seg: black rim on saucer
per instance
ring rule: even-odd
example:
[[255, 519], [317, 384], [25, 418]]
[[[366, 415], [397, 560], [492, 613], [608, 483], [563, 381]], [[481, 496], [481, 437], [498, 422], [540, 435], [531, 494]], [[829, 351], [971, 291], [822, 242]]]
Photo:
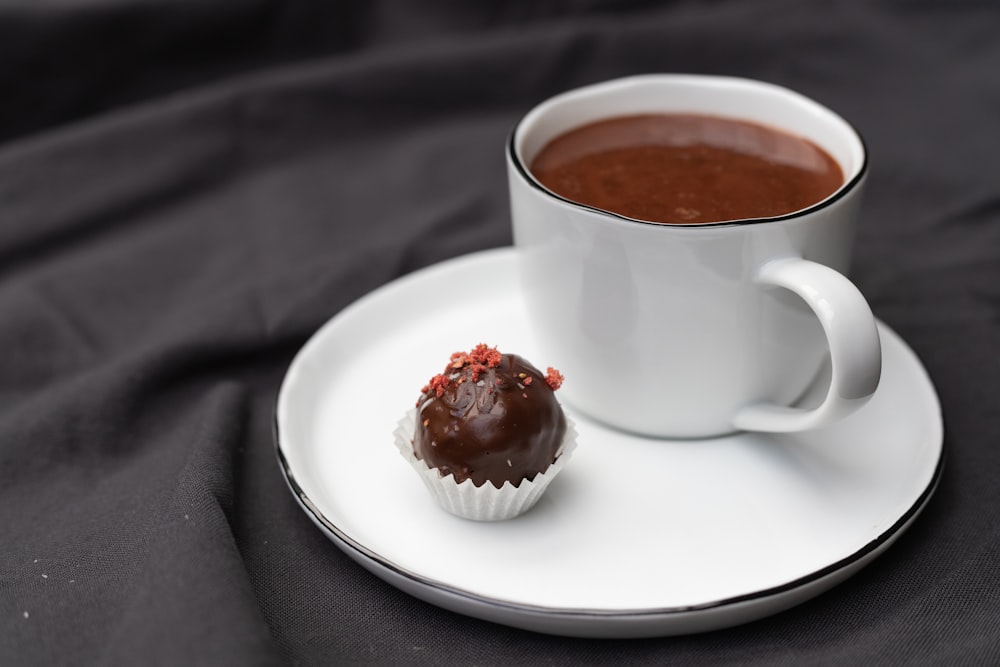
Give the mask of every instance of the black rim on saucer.
[[577, 620], [614, 618], [618, 619], [668, 617], [695, 612], [715, 610], [751, 601], [758, 601], [792, 591], [815, 582], [858, 562], [890, 541], [915, 518], [928, 502], [941, 479], [944, 463], [944, 443], [943, 439], [932, 479], [911, 506], [886, 530], [855, 552], [819, 570], [781, 585], [746, 594], [721, 599], [695, 605], [627, 610], [577, 609], [524, 604], [494, 599], [416, 574], [374, 552], [350, 537], [320, 511], [297, 482], [281, 446], [276, 402], [273, 422], [273, 437], [276, 454], [283, 475], [297, 502], [342, 550], [409, 581], [483, 606], [506, 609], [524, 614]]

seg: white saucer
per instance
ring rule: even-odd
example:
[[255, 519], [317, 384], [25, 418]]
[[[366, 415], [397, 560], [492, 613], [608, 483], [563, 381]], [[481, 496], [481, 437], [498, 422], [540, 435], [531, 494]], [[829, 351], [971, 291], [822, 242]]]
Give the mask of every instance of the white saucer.
[[392, 431], [428, 379], [443, 367], [451, 352], [483, 342], [523, 355], [544, 368], [526, 323], [512, 248], [462, 257], [419, 271], [374, 291], [334, 317], [303, 347], [289, 368], [277, 400], [275, 434], [278, 457], [294, 495], [310, 517], [342, 550], [371, 572], [416, 597], [463, 614], [540, 632], [591, 637], [631, 637], [681, 634], [731, 626], [772, 614], [807, 600], [848, 577], [880, 554], [908, 527], [930, 498], [942, 471], [943, 433], [939, 404], [932, 385], [916, 356], [890, 328], [880, 325], [884, 351], [883, 379], [876, 395], [862, 410], [832, 428], [793, 436], [744, 434], [702, 441], [657, 441], [609, 430], [567, 409], [578, 425], [579, 445], [573, 460], [533, 510], [509, 522], [481, 523], [460, 519], [440, 509], [393, 445]]

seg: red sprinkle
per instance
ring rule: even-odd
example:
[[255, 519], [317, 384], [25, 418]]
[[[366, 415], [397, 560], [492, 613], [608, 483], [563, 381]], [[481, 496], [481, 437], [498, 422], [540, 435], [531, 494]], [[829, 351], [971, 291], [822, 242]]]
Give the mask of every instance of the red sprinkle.
[[431, 378], [430, 382], [422, 391], [422, 393], [433, 393], [438, 397], [442, 396], [449, 385], [451, 381], [448, 377], [442, 374], [438, 374]]
[[451, 354], [448, 364], [445, 369], [445, 373], [461, 369], [467, 366], [471, 366], [471, 376], [473, 381], [478, 381], [482, 373], [489, 368], [496, 368], [501, 364], [502, 354], [494, 347], [490, 347], [481, 342], [468, 352], [459, 351]]
[[479, 343], [468, 355], [472, 362], [484, 365], [489, 368], [495, 368], [500, 365], [502, 358], [502, 354], [498, 351], [496, 347], [489, 347], [483, 343]]
[[[457, 351], [451, 354], [449, 361], [443, 372], [432, 377], [427, 385], [420, 390], [423, 397], [433, 395], [439, 398], [450, 388], [465, 381], [468, 377], [455, 372], [467, 367], [471, 370], [470, 375], [473, 382], [478, 382], [482, 374], [488, 370], [500, 366], [503, 356], [496, 347], [491, 347], [481, 342], [468, 352]], [[550, 366], [544, 380], [553, 391], [559, 389], [565, 377], [561, 373]], [[533, 378], [522, 373], [523, 387], [531, 385]], [[496, 383], [501, 384], [501, 379], [497, 378]], [[456, 383], [453, 377], [458, 378]]]
[[548, 367], [545, 381], [553, 391], [558, 390], [561, 386], [564, 380], [564, 376], [557, 370], [552, 367]]

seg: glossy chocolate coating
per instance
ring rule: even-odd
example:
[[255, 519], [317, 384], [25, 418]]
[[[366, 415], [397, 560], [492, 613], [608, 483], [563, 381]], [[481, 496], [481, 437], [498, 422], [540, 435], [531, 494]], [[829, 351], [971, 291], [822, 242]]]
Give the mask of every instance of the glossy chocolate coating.
[[557, 458], [566, 430], [565, 416], [542, 372], [518, 355], [503, 354], [497, 367], [481, 369], [475, 381], [470, 366], [455, 370], [449, 377], [451, 381], [440, 397], [428, 390], [421, 398], [414, 442], [415, 455], [445, 475], [452, 474], [458, 483], [470, 478], [477, 487], [491, 481], [498, 489], [507, 480], [517, 487], [523, 479], [533, 479], [537, 473], [545, 470]]

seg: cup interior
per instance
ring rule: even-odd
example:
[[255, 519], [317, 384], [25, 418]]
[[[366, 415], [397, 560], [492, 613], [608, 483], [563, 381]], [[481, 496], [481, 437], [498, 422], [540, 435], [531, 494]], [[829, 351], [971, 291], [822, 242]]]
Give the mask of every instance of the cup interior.
[[844, 184], [826, 200], [837, 196], [860, 178], [866, 167], [866, 153], [863, 141], [857, 131], [839, 115], [805, 96], [777, 85], [747, 79], [714, 76], [665, 74], [638, 76], [615, 80], [576, 89], [549, 99], [529, 112], [516, 127], [512, 137], [512, 158], [519, 163], [520, 171], [538, 187], [545, 189], [532, 175], [529, 166], [540, 150], [553, 138], [570, 129], [608, 117], [652, 113], [684, 113], [710, 115], [750, 121], [783, 130], [807, 139], [824, 149], [838, 162], [844, 174]]

